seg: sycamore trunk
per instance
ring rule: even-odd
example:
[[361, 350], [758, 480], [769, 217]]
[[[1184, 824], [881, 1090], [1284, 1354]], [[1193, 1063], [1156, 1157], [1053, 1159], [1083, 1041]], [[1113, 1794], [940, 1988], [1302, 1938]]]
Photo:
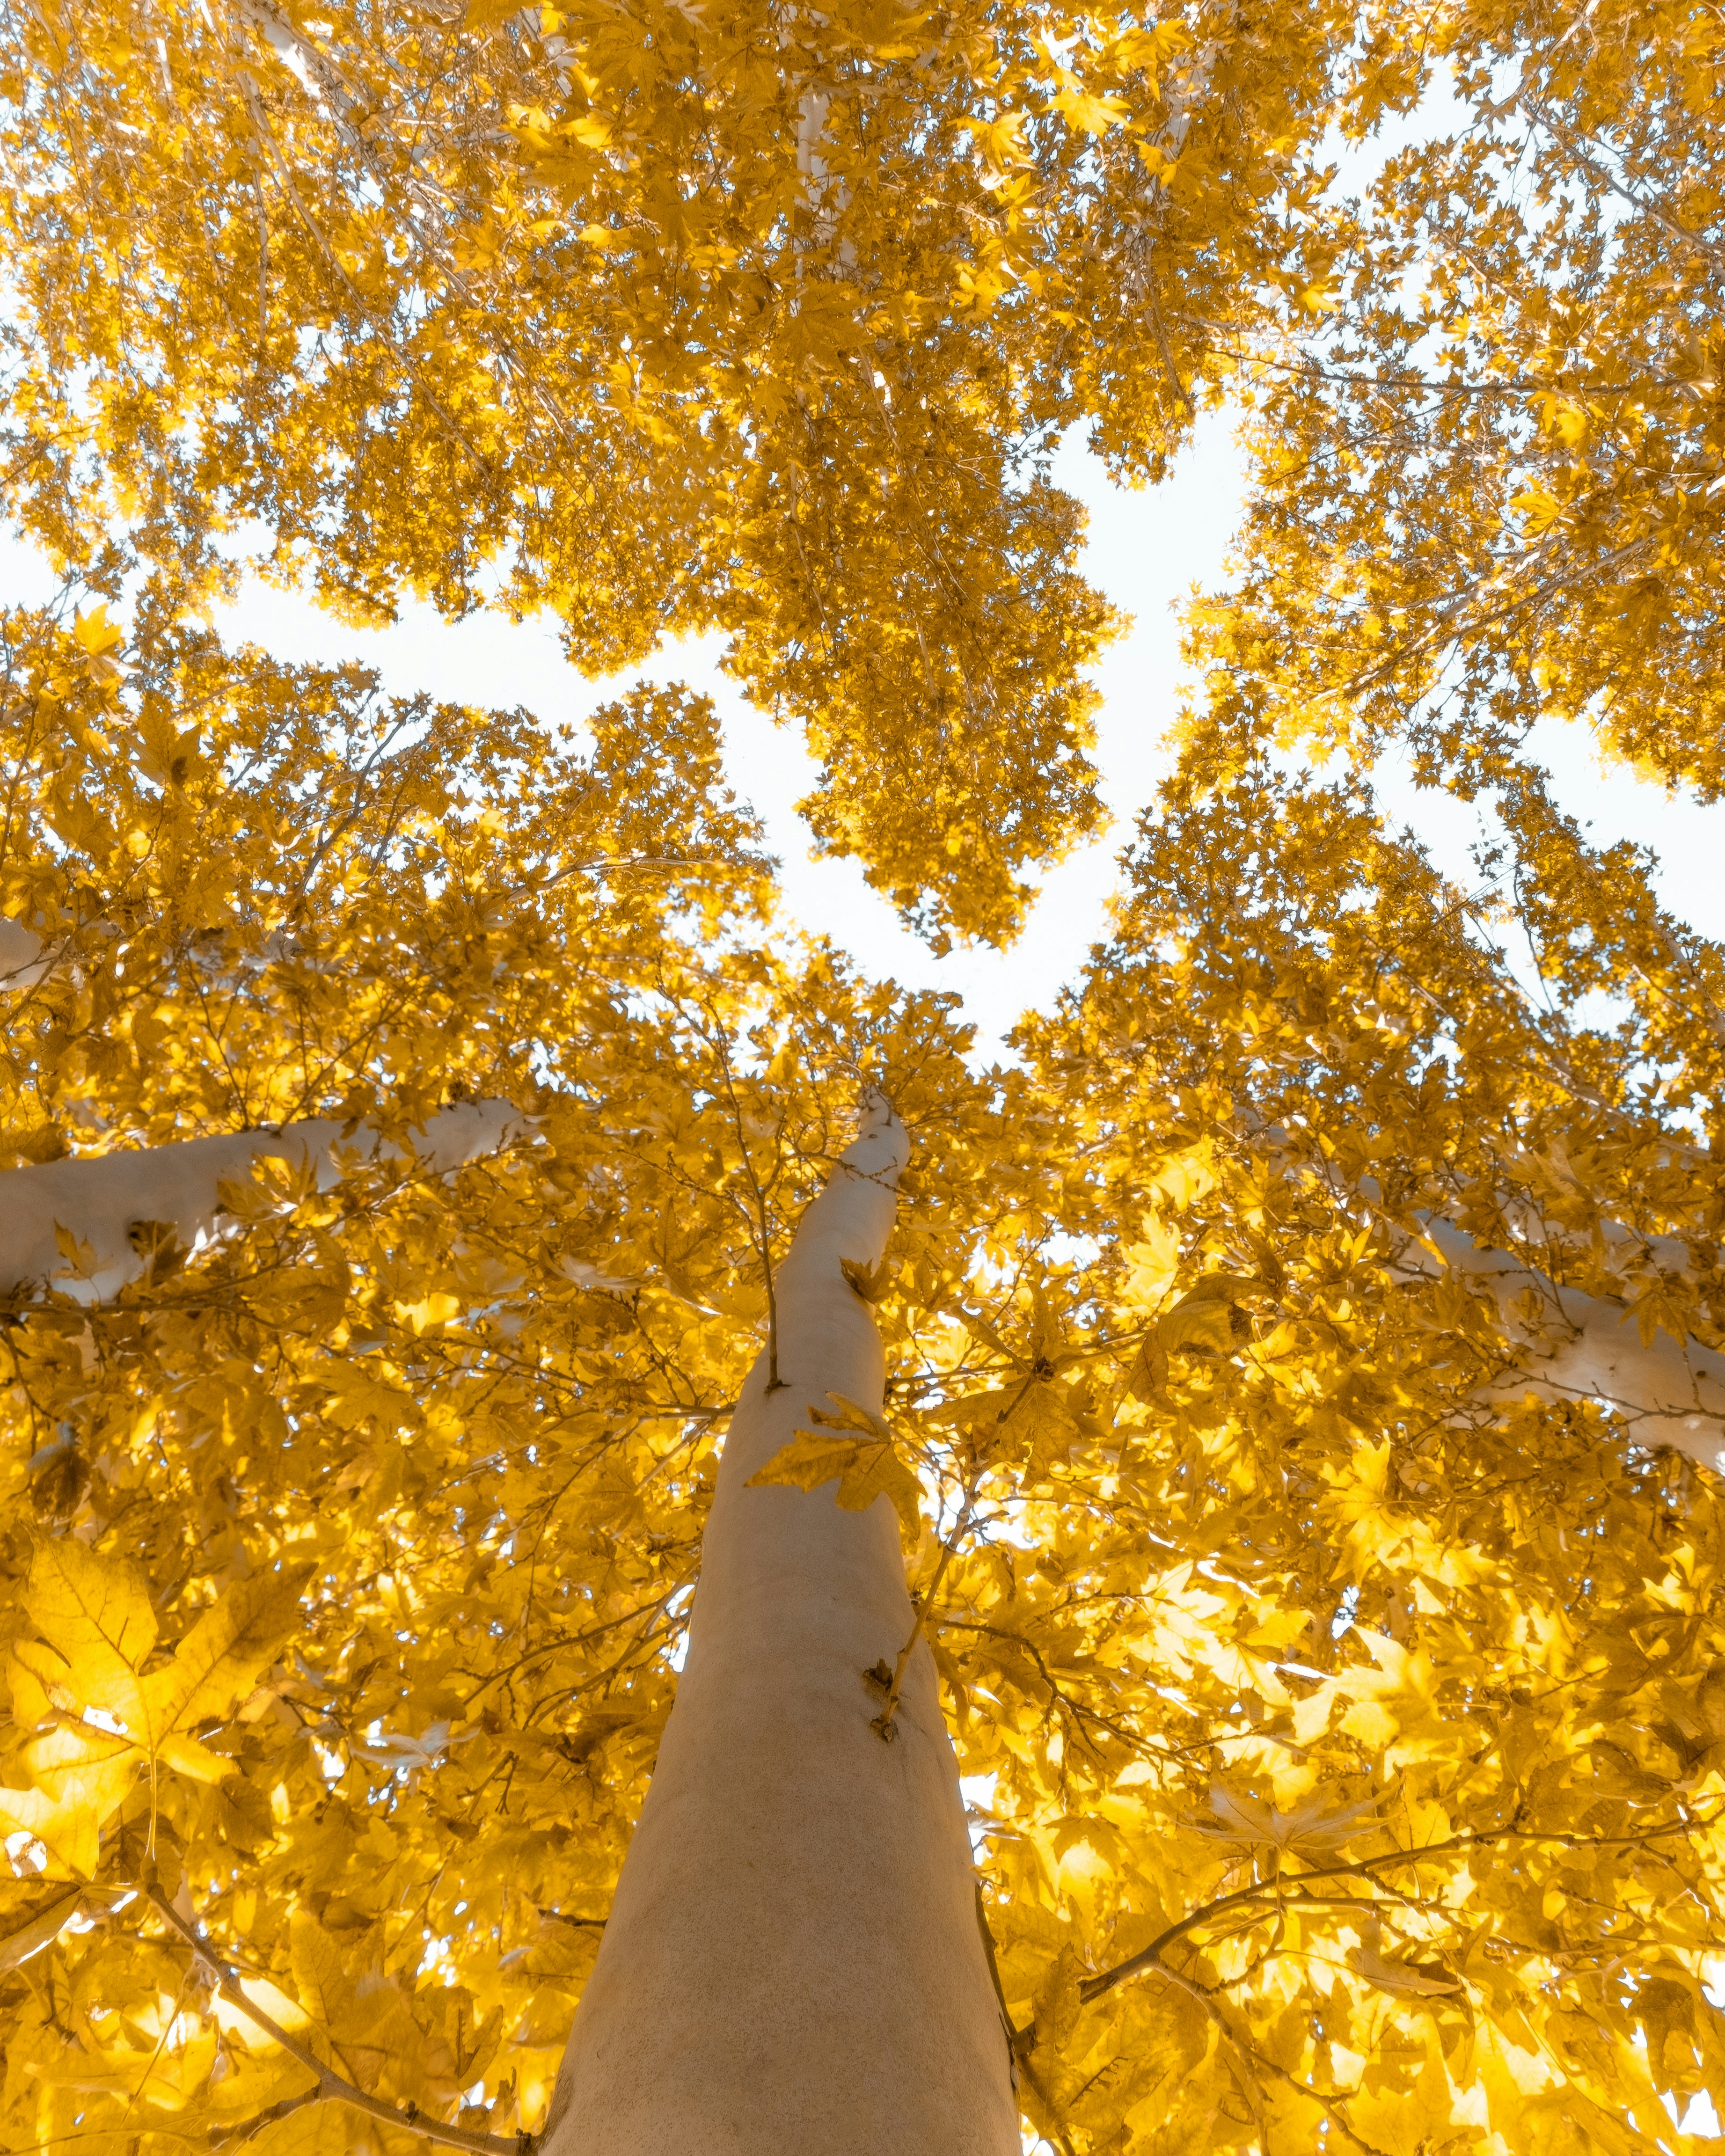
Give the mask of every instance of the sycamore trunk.
[[763, 1352], [746, 1382], [723, 1452], [680, 1691], [557, 2085], [543, 2156], [1015, 2156], [1020, 2146], [1007, 2040], [983, 1943], [956, 1763], [926, 1645], [911, 1660], [891, 1744], [870, 1727], [880, 1707], [863, 1673], [899, 1654], [913, 1626], [894, 1511], [884, 1498], [864, 1513], [841, 1511], [830, 1491], [746, 1486], [834, 1394], [878, 1412], [883, 1403], [884, 1353], [868, 1307], [845, 1280], [840, 1260], [878, 1263], [891, 1229], [906, 1137], [892, 1111], [878, 1104], [803, 1219], [776, 1282], [778, 1386]]

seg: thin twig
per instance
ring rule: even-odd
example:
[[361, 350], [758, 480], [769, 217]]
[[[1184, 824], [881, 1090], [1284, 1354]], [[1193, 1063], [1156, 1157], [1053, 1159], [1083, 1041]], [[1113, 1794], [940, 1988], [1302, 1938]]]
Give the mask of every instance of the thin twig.
[[1080, 1984], [1080, 2001], [1087, 2005], [1128, 1979], [1151, 1968], [1163, 1969], [1163, 1949], [1229, 1907], [1266, 1899], [1296, 1906], [1321, 1898], [1303, 1892], [1307, 1883], [1352, 1876], [1371, 1881], [1378, 1867], [1429, 1860], [1516, 1841], [1565, 1847], [1642, 1846], [1655, 1840], [1691, 1835], [1721, 1817], [1717, 1810], [1705, 1818], [1676, 1823], [1632, 1835], [1595, 1836], [1511, 1828], [1463, 1835], [1417, 1848], [1394, 1850], [1350, 1863], [1316, 1867], [1307, 1872], [1250, 1883], [1199, 1907], [1177, 1921], [1137, 1954]]
[[535, 2138], [527, 2132], [506, 2138], [450, 2124], [432, 2118], [414, 2106], [398, 2107], [372, 2096], [344, 2078], [278, 2024], [245, 1993], [238, 1974], [177, 1912], [155, 1885], [146, 1883], [140, 1890], [155, 1911], [213, 1974], [218, 1993], [317, 2080], [316, 2097], [342, 2102], [385, 2124], [408, 2128], [438, 2143], [490, 2156], [531, 2156]]

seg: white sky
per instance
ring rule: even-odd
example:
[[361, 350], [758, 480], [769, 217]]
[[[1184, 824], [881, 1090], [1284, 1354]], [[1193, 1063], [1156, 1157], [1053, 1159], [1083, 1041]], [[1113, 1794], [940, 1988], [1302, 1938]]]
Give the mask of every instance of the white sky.
[[[1163, 736], [1180, 699], [1176, 608], [1193, 588], [1218, 585], [1240, 502], [1242, 474], [1226, 418], [1209, 415], [1169, 482], [1153, 493], [1115, 490], [1074, 435], [1057, 459], [1056, 477], [1091, 510], [1087, 572], [1135, 624], [1102, 660], [1097, 762], [1113, 829], [1046, 875], [1024, 937], [1009, 952], [957, 952], [940, 961], [904, 929], [853, 861], [814, 860], [795, 802], [811, 789], [814, 773], [796, 732], [779, 729], [745, 702], [715, 665], [717, 641], [668, 648], [643, 673], [652, 680], [680, 680], [712, 696], [723, 719], [730, 782], [763, 818], [791, 920], [848, 949], [871, 975], [959, 992], [986, 1060], [1023, 1009], [1049, 1005], [1062, 984], [1076, 978], [1091, 944], [1105, 934], [1118, 855], [1166, 765]], [[305, 599], [253, 582], [218, 624], [227, 639], [254, 640], [286, 660], [361, 661], [376, 669], [388, 690], [495, 707], [522, 704], [547, 721], [579, 720], [636, 676], [590, 683], [562, 662], [552, 630], [485, 614], [452, 626], [411, 603], [397, 626], [380, 633], [349, 630]], [[1553, 723], [1538, 729], [1530, 747], [1552, 773], [1558, 799], [1604, 844], [1630, 838], [1658, 852], [1660, 891], [1672, 911], [1702, 933], [1725, 939], [1725, 803], [1707, 808], [1598, 765], [1585, 730]], [[1373, 775], [1386, 815], [1414, 827], [1445, 874], [1468, 887], [1476, 883], [1468, 850], [1482, 834], [1481, 811], [1412, 786], [1405, 764], [1394, 757]], [[1339, 189], [1363, 192], [1394, 151], [1467, 122], [1441, 69], [1414, 113], [1387, 120], [1368, 141], [1326, 141]], [[54, 583], [37, 557], [0, 535], [0, 591], [22, 603], [50, 597]]]
[[[1089, 506], [1088, 573], [1135, 622], [1101, 663], [1097, 765], [1114, 828], [1046, 875], [1024, 937], [1008, 952], [957, 952], [941, 960], [899, 925], [888, 903], [868, 889], [855, 861], [814, 860], [795, 802], [812, 787], [814, 771], [795, 732], [775, 727], [716, 670], [716, 640], [668, 647], [643, 673], [654, 680], [679, 680], [712, 695], [723, 718], [730, 783], [760, 813], [781, 865], [786, 911], [794, 921], [848, 949], [870, 974], [960, 993], [985, 1060], [1023, 1009], [1049, 1005], [1062, 984], [1076, 978], [1091, 943], [1105, 934], [1117, 856], [1166, 765], [1162, 736], [1177, 706], [1180, 680], [1175, 608], [1194, 587], [1218, 584], [1241, 493], [1240, 466], [1225, 421], [1212, 417], [1166, 485], [1137, 495], [1114, 489], [1076, 441], [1061, 453], [1056, 476]], [[360, 661], [377, 670], [388, 691], [505, 707], [521, 703], [547, 721], [579, 720], [636, 676], [588, 682], [562, 660], [552, 629], [483, 614], [452, 626], [411, 602], [396, 627], [376, 632], [347, 629], [305, 598], [252, 583], [218, 624], [226, 639], [254, 640], [286, 660]], [[1553, 724], [1540, 730], [1532, 746], [1553, 772], [1558, 799], [1592, 826], [1596, 842], [1631, 838], [1657, 850], [1666, 902], [1700, 932], [1725, 938], [1725, 804], [1705, 808], [1597, 764], [1583, 731]], [[1477, 811], [1411, 785], [1404, 767], [1389, 762], [1374, 774], [1385, 813], [1419, 830], [1446, 875], [1471, 884], [1468, 847], [1481, 834]], [[15, 603], [48, 597], [53, 582], [33, 555], [0, 542], [0, 572]]]
[[[1159, 740], [1174, 710], [1178, 631], [1172, 608], [1194, 581], [1214, 579], [1237, 512], [1240, 476], [1228, 429], [1211, 426], [1169, 483], [1153, 496], [1113, 490], [1081, 447], [1063, 455], [1058, 477], [1091, 505], [1091, 572], [1137, 624], [1105, 657], [1097, 676], [1104, 693], [1096, 757], [1114, 828], [1048, 874], [1025, 933], [1009, 952], [959, 951], [937, 960], [866, 884], [858, 862], [811, 857], [809, 834], [794, 804], [814, 788], [815, 768], [795, 727], [780, 727], [748, 703], [716, 666], [719, 638], [669, 645], [641, 673], [655, 681], [680, 680], [711, 696], [722, 717], [730, 783], [763, 819], [771, 850], [780, 860], [785, 912], [798, 927], [829, 936], [874, 976], [961, 993], [985, 1060], [1026, 1007], [1049, 1004], [1062, 983], [1076, 977], [1091, 943], [1107, 932], [1106, 901], [1117, 880], [1116, 860], [1166, 764]], [[283, 658], [325, 661], [357, 658], [377, 669], [389, 690], [504, 706], [520, 701], [547, 721], [583, 717], [639, 675], [586, 681], [562, 660], [553, 628], [484, 617], [447, 625], [427, 607], [409, 606], [398, 626], [377, 633], [349, 630], [303, 598], [254, 583], [219, 624], [225, 637], [249, 637]]]

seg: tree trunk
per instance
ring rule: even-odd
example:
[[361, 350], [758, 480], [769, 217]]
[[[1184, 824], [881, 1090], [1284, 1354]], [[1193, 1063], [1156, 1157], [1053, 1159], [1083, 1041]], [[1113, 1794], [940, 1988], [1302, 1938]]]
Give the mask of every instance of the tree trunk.
[[879, 1412], [885, 1356], [868, 1307], [842, 1276], [840, 1260], [876, 1265], [890, 1234], [906, 1135], [889, 1106], [871, 1101], [860, 1136], [804, 1216], [775, 1284], [779, 1388], [769, 1391], [769, 1355], [757, 1358], [730, 1425], [706, 1541], [685, 1667], [594, 1970], [583, 1995], [552, 2107], [542, 2156], [1019, 2156], [1020, 2143], [1006, 2034], [983, 1945], [957, 1770], [927, 1645], [911, 1657], [891, 1744], [870, 1727], [881, 1704], [863, 1673], [901, 1650], [913, 1626], [895, 1513], [884, 1497], [865, 1513], [841, 1511], [831, 1491], [745, 1486], [834, 1393]]
[[[374, 1127], [324, 1118], [6, 1171], [0, 1191], [0, 1294], [30, 1285], [49, 1285], [87, 1303], [105, 1301], [146, 1269], [135, 1231], [147, 1226], [167, 1229], [187, 1250], [217, 1228], [223, 1181], [244, 1183], [257, 1162], [273, 1158], [298, 1170], [313, 1168], [323, 1188], [336, 1180], [334, 1149], [342, 1147], [362, 1158], [408, 1163], [400, 1147], [380, 1142]], [[422, 1172], [443, 1174], [497, 1147], [532, 1122], [503, 1101], [483, 1101], [455, 1106], [430, 1116], [414, 1142], [411, 1164]], [[59, 1247], [57, 1228], [86, 1248], [81, 1267]]]

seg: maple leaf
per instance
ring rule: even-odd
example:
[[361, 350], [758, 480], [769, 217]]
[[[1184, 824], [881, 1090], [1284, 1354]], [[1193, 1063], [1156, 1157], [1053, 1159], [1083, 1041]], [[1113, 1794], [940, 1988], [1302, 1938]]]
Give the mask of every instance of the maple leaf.
[[1210, 1790], [1209, 1801], [1215, 1821], [1195, 1821], [1198, 1832], [1293, 1854], [1327, 1855], [1382, 1825], [1378, 1810], [1384, 1799], [1373, 1795], [1340, 1805], [1332, 1804], [1327, 1795], [1317, 1795], [1285, 1815], [1250, 1795], [1235, 1792], [1217, 1783]]
[[[1537, 2156], [1554, 2136], [1652, 2146], [1697, 2094], [1716, 2050], [1702, 1950], [1722, 1920], [1711, 1809], [1725, 1797], [1725, 1631], [1715, 1622], [1725, 1374], [1716, 1342], [1718, 952], [1663, 904], [1642, 863], [1568, 817], [1535, 761], [1536, 719], [1586, 724], [1602, 755], [1703, 797], [1725, 784], [1721, 548], [1708, 483], [1724, 366], [1708, 235], [1719, 196], [1717, 27], [1651, 10], [1566, 40], [1528, 12], [1462, 7], [1435, 42], [1357, 8], [1302, 13], [1286, 36], [1246, 35], [1225, 10], [1051, 33], [1034, 13], [475, 8], [459, 22], [180, 4], [36, 12], [18, 45], [8, 182], [11, 506], [73, 578], [66, 611], [13, 608], [1, 665], [8, 1274], [0, 1491], [34, 1527], [1, 1552], [0, 1884], [7, 2146], [80, 2136], [352, 2139], [203, 1958], [319, 2061], [336, 2057], [394, 2136], [483, 2105], [504, 2147], [538, 2127], [660, 1747], [712, 1493], [714, 1418], [740, 1395], [782, 1248], [859, 1069], [889, 1066], [942, 1158], [894, 1245], [899, 1270], [845, 1272], [916, 1399], [918, 1470], [850, 1403], [811, 1418], [764, 1472], [894, 1503], [939, 1478], [948, 1533], [924, 1531], [904, 1631], [854, 1644], [876, 1694], [930, 1674], [956, 1731], [999, 1994], [977, 1991], [973, 2054], [1015, 2147], [1006, 2060], [1040, 2132], [1130, 2156], [1253, 2133], [1407, 2152], [1481, 2138]], [[717, 715], [704, 699], [651, 687], [596, 712], [580, 742], [525, 716], [392, 697], [360, 670], [231, 652], [204, 622], [213, 553], [264, 548], [350, 620], [386, 619], [402, 596], [556, 619], [598, 673], [710, 628], [762, 706], [803, 729], [815, 841], [865, 875], [937, 947], [1009, 938], [1033, 872], [1099, 829], [1093, 663], [1117, 620], [1081, 573], [1082, 518], [1025, 443], [1082, 423], [1112, 470], [1156, 480], [1208, 404], [1240, 396], [1250, 483], [1229, 590], [1185, 617], [1198, 683], [1106, 942], [982, 1075], [937, 999], [868, 983], [768, 929], [760, 833], [727, 796]], [[184, 1207], [80, 1197], [125, 1155], [174, 1184], [173, 1147], [228, 1147], [315, 1114], [340, 1135]], [[1385, 757], [1485, 809], [1500, 850], [1455, 890], [1372, 795]], [[927, 2030], [880, 2040], [912, 1994], [899, 1949], [832, 1961], [829, 1910], [794, 1911], [819, 1943], [787, 2014], [859, 1969], [896, 1973], [845, 2025], [896, 2102]], [[1414, 109], [1441, 64], [1468, 125], [1399, 152], [1393, 184], [1357, 194], [1324, 177], [1332, 131]], [[452, 1103], [535, 1113], [518, 1143], [453, 1163], [408, 1136]], [[857, 1820], [803, 1807], [775, 1876], [818, 1876]], [[1293, 1910], [1280, 1865], [1372, 1855]], [[971, 1851], [912, 1929], [968, 1909]], [[1394, 1762], [1399, 1808], [1340, 1794]], [[397, 171], [387, 116], [413, 115], [413, 173]], [[871, 1916], [904, 1835], [872, 1845]]]
[[131, 1563], [106, 1562], [69, 1537], [39, 1539], [24, 1589], [23, 1604], [44, 1638], [47, 1652], [25, 1646], [13, 1650], [33, 1662], [39, 1675], [64, 1691], [75, 1707], [95, 1707], [141, 1737], [146, 1727], [145, 1695], [138, 1671], [157, 1640], [159, 1626], [145, 1582]]
[[871, 1305], [880, 1301], [890, 1290], [894, 1275], [884, 1260], [872, 1270], [853, 1260], [840, 1259], [840, 1270], [843, 1276], [862, 1301]]
[[921, 1532], [920, 1485], [897, 1453], [891, 1430], [876, 1416], [840, 1395], [826, 1395], [837, 1403], [839, 1413], [830, 1415], [811, 1405], [807, 1413], [822, 1428], [818, 1431], [801, 1430], [752, 1477], [747, 1486], [788, 1486], [811, 1492], [837, 1479], [836, 1502], [844, 1510], [866, 1511], [880, 1496], [886, 1496], [898, 1514], [903, 1535], [913, 1544]]
[[83, 649], [93, 657], [102, 655], [123, 640], [125, 631], [117, 624], [108, 622], [106, 603], [100, 603], [87, 612], [76, 614], [73, 632], [75, 640]]
[[1261, 1288], [1261, 1282], [1223, 1274], [1204, 1276], [1156, 1322], [1155, 1342], [1163, 1352], [1194, 1351], [1224, 1354], [1232, 1353], [1250, 1333], [1250, 1325], [1241, 1311], [1242, 1301]]
[[95, 1876], [100, 1833], [125, 1800], [141, 1767], [153, 1761], [200, 1783], [218, 1783], [234, 1765], [189, 1736], [187, 1726], [225, 1714], [275, 1655], [292, 1624], [304, 1573], [268, 1575], [238, 1584], [199, 1620], [165, 1666], [146, 1673], [142, 1666], [158, 1636], [157, 1620], [141, 1577], [128, 1563], [100, 1558], [73, 1539], [41, 1539], [37, 1543], [23, 1600], [43, 1638], [13, 1642], [13, 1656], [60, 1714], [59, 1726], [30, 1741], [21, 1754], [34, 1787], [0, 1790], [0, 1815], [81, 1877]]
[[1420, 1962], [1408, 1958], [1386, 1959], [1374, 1946], [1359, 1946], [1349, 1950], [1348, 1962], [1369, 1984], [1393, 1996], [1414, 1999], [1451, 1996], [1464, 1993], [1466, 1987], [1441, 1962]]

